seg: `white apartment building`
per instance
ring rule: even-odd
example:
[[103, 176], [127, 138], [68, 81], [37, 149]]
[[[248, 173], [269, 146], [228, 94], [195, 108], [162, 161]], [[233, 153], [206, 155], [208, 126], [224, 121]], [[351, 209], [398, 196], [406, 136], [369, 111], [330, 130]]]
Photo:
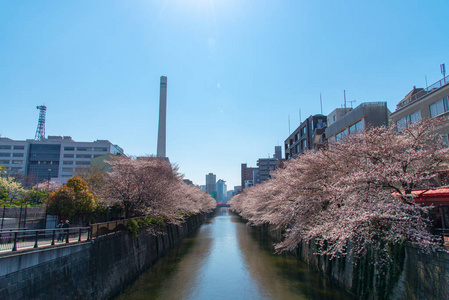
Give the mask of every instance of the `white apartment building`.
[[69, 136], [48, 136], [47, 139], [40, 141], [30, 139], [23, 141], [6, 138], [0, 138], [0, 164], [7, 168], [8, 174], [26, 176], [31, 183], [49, 179], [64, 183], [75, 174], [77, 170], [90, 167], [91, 159], [106, 154], [113, 154], [124, 155], [123, 149], [107, 140], [97, 140], [93, 142], [76, 142]]

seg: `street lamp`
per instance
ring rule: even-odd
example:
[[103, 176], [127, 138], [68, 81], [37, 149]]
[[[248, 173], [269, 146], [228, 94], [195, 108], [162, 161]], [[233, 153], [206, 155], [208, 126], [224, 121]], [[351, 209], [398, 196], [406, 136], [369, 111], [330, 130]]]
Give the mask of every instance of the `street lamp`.
[[107, 223], [109, 220], [109, 216], [110, 202], [107, 202]]
[[50, 180], [51, 176], [50, 178], [51, 174], [51, 169], [48, 169], [48, 177], [47, 190], [49, 193], [49, 186]]

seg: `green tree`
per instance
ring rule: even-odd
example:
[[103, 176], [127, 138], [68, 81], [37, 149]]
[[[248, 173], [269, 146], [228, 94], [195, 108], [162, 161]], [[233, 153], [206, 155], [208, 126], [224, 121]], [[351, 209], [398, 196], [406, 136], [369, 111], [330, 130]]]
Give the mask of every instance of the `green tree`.
[[22, 199], [25, 193], [25, 189], [23, 187], [21, 183], [15, 181], [13, 177], [7, 178], [0, 177], [0, 201], [3, 201], [4, 204], [12, 204], [18, 200]]
[[60, 188], [50, 194], [49, 198], [47, 211], [52, 214], [57, 214], [61, 218], [71, 217], [77, 214], [88, 213], [94, 211], [96, 207], [96, 203], [93, 195], [90, 191], [85, 181], [78, 177], [74, 176], [68, 180], [67, 184]]

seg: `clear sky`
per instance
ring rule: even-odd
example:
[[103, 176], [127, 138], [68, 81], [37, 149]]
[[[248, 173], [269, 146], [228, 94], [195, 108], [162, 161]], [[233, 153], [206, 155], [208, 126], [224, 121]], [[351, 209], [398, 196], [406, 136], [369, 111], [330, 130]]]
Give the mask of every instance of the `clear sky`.
[[161, 75], [168, 76], [167, 139], [167, 155], [194, 184], [205, 184], [205, 175], [211, 172], [227, 182], [228, 189], [240, 184], [240, 163], [256, 166], [257, 159], [272, 156], [276, 145], [282, 145], [289, 134], [289, 117], [291, 132], [299, 125], [301, 111], [302, 120], [311, 115], [320, 113], [320, 92], [323, 100], [323, 115], [343, 105], [343, 89], [353, 106], [370, 101], [387, 101], [389, 110], [394, 111], [396, 104], [415, 86], [424, 87], [440, 79], [440, 63], [446, 63], [449, 71], [449, 41], [448, 28], [449, 4], [448, 0], [310, 1], [221, 0], [61, 1], [16, 1], [0, 0], [0, 136], [20, 140], [34, 138], [38, 119], [37, 105], [47, 105], [46, 135], [69, 135], [76, 141], [90, 141], [106, 139], [122, 147], [128, 155], [149, 155], [156, 154], [159, 101], [159, 81]]

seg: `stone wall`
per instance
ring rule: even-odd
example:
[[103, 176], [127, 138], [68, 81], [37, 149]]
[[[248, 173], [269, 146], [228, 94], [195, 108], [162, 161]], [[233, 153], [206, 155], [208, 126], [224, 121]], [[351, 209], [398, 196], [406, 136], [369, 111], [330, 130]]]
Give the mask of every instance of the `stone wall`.
[[127, 230], [99, 238], [88, 242], [41, 250], [4, 255], [0, 256], [0, 299], [107, 299], [119, 294], [121, 290], [131, 283], [141, 274], [175, 246], [181, 239], [203, 223], [205, 219], [211, 215], [197, 215], [189, 218], [182, 226], [166, 225], [164, 229], [165, 233], [154, 236], [145, 229], [141, 229], [137, 237], [133, 237]]
[[[449, 249], [440, 248], [427, 252], [423, 251], [418, 245], [408, 243], [400, 249], [400, 255], [396, 257], [395, 268], [389, 267], [386, 276], [376, 276], [378, 270], [372, 262], [376, 260], [376, 254], [371, 252], [368, 256], [358, 260], [354, 264], [354, 258], [350, 256], [331, 259], [325, 256], [316, 255], [317, 249], [314, 242], [307, 243], [303, 242], [297, 247], [295, 255], [301, 260], [305, 262], [311, 267], [341, 286], [359, 299], [401, 299], [405, 300], [432, 299], [449, 299]], [[266, 225], [258, 228], [275, 241], [280, 241], [283, 233], [271, 229]]]

